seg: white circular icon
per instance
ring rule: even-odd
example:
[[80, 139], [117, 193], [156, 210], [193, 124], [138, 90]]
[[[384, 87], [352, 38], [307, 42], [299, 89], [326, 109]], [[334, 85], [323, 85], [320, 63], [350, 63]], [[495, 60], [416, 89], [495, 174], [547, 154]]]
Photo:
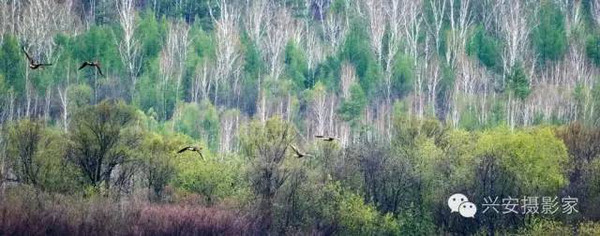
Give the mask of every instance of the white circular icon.
[[464, 202], [459, 205], [459, 212], [463, 217], [470, 218], [474, 218], [475, 215], [477, 211], [477, 208], [475, 204], [471, 202]]
[[468, 200], [466, 196], [462, 194], [458, 193], [454, 194], [448, 199], [448, 205], [450, 208], [452, 213], [453, 212], [459, 212], [459, 206], [464, 202], [468, 202]]

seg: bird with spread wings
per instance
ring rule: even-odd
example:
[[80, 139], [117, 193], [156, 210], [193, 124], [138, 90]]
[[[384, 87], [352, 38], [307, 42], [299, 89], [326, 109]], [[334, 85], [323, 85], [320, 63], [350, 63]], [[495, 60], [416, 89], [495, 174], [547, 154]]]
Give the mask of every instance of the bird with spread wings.
[[78, 70], [80, 70], [88, 66], [95, 67], [98, 73], [102, 76], [104, 76], [101, 69], [100, 63], [97, 61], [89, 62], [91, 61], [87, 61], [83, 62], [81, 66], [80, 66]]
[[25, 49], [24, 46], [22, 49], [27, 58], [29, 64], [29, 68], [33, 70], [34, 70], [48, 66], [49, 66], [53, 65], [49, 63], [37, 63], [28, 53]]
[[313, 155], [306, 153], [301, 151], [293, 145], [291, 143], [290, 146], [294, 152], [296, 157], [298, 158], [309, 157], [313, 157]]
[[316, 135], [315, 138], [320, 139], [324, 141], [331, 142], [337, 140], [337, 138], [329, 136], [320, 135]]
[[202, 148], [200, 147], [192, 146], [188, 146], [183, 148], [176, 153], [180, 154], [183, 153], [187, 151], [191, 151], [196, 152], [199, 154], [203, 161], [206, 160], [201, 152]]

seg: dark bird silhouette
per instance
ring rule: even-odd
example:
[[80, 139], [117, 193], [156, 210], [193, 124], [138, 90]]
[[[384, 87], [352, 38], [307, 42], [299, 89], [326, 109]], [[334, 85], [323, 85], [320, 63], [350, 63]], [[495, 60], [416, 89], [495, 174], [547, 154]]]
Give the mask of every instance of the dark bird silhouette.
[[295, 146], [290, 144], [291, 149], [292, 148], [295, 153], [297, 158], [310, 157], [312, 157], [312, 155], [305, 153], [302, 152], [298, 150]]
[[331, 142], [337, 140], [337, 138], [329, 136], [317, 135], [315, 137], [324, 141]]
[[39, 68], [42, 68], [46, 66], [50, 66], [53, 64], [36, 63], [34, 59], [29, 55], [25, 49], [26, 48], [22, 48], [22, 49], [28, 60], [29, 64], [29, 68], [33, 70], [35, 70]]
[[98, 72], [101, 76], [104, 76], [101, 69], [100, 63], [97, 61], [92, 62], [88, 61], [84, 61], [86, 62], [83, 62], [81, 66], [80, 66], [78, 70], [80, 70], [88, 66], [90, 66], [95, 67]]
[[201, 152], [202, 148], [197, 147], [193, 146], [189, 146], [185, 147], [177, 152], [179, 154], [180, 154], [187, 151], [193, 151], [198, 153], [202, 159], [202, 160], [206, 160], [205, 159]]

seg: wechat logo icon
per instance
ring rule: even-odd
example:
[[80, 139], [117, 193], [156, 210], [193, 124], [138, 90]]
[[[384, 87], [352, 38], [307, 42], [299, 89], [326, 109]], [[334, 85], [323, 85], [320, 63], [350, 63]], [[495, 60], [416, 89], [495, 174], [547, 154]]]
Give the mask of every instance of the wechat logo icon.
[[477, 211], [477, 208], [475, 204], [471, 202], [469, 202], [468, 198], [463, 194], [459, 193], [455, 193], [457, 194], [454, 194], [449, 197], [447, 202], [450, 209], [451, 209], [451, 213], [457, 212], [462, 216], [466, 218], [474, 218], [475, 215]]

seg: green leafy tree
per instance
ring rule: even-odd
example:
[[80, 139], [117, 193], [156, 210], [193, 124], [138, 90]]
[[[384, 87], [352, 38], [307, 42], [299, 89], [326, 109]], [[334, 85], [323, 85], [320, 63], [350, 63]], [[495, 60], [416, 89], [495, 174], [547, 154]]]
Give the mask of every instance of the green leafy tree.
[[402, 97], [410, 93], [413, 85], [412, 80], [413, 82], [414, 76], [414, 62], [412, 58], [405, 54], [399, 53], [396, 56], [395, 64], [393, 69], [392, 82], [392, 90], [397, 96]]
[[586, 54], [591, 61], [596, 65], [600, 65], [600, 36], [596, 35], [589, 35], [586, 41]]
[[259, 215], [259, 221], [261, 229], [264, 233], [270, 232], [273, 228], [275, 206], [274, 205], [276, 196], [278, 195], [282, 186], [287, 180], [290, 173], [288, 168], [285, 164], [287, 158], [291, 156], [289, 147], [293, 140], [294, 132], [294, 128], [280, 118], [275, 117], [270, 119], [263, 123], [255, 121], [243, 128], [240, 135], [243, 154], [248, 160], [249, 164], [247, 176], [253, 193], [256, 194], [258, 202], [257, 207]]
[[217, 150], [220, 141], [219, 137], [220, 125], [219, 115], [215, 107], [208, 101], [204, 101], [200, 104], [187, 103], [179, 105], [179, 112], [180, 116], [175, 122], [176, 131], [180, 132], [196, 139], [203, 139], [207, 141], [211, 149]]
[[206, 161], [202, 161], [196, 153], [191, 153], [186, 156], [179, 158], [176, 167], [176, 174], [173, 185], [188, 193], [199, 194], [206, 204], [212, 205], [228, 198], [233, 199], [237, 197], [242, 197], [247, 192], [246, 187], [243, 182], [243, 169], [240, 161], [220, 162], [210, 158]]
[[[151, 65], [151, 62], [157, 58], [162, 48], [165, 39], [166, 31], [167, 24], [165, 20], [158, 20], [153, 12], [148, 10], [140, 14], [139, 25], [137, 29], [138, 33], [137, 35], [140, 39], [142, 54], [142, 64], [141, 71], [142, 75]], [[153, 73], [150, 70], [149, 73]]]
[[476, 28], [475, 32], [469, 41], [467, 47], [467, 52], [469, 55], [477, 57], [482, 64], [491, 69], [498, 69], [500, 65], [501, 55], [501, 51], [500, 44], [499, 40], [490, 35], [486, 31], [484, 27], [480, 26]]
[[346, 121], [352, 122], [356, 126], [361, 119], [361, 116], [367, 104], [367, 98], [365, 94], [360, 85], [355, 84], [351, 88], [350, 94], [351, 92], [350, 98], [346, 99], [342, 104], [338, 111], [342, 118]]
[[19, 96], [23, 96], [25, 93], [25, 61], [20, 47], [16, 37], [9, 35], [5, 35], [2, 45], [0, 49], [0, 74], [4, 77], [6, 84], [7, 88], [12, 88], [15, 93]]
[[303, 52], [294, 42], [290, 41], [286, 46], [285, 51], [285, 70], [286, 76], [293, 81], [296, 87], [301, 89], [313, 87], [311, 83], [310, 78], [307, 59]]
[[[497, 196], [501, 199], [511, 196], [529, 196], [555, 194], [568, 183], [566, 171], [568, 167], [568, 155], [565, 146], [560, 139], [556, 138], [553, 130], [549, 128], [538, 128], [513, 132], [505, 128], [499, 128], [481, 133], [477, 139], [474, 151], [475, 161], [470, 164], [474, 169], [475, 177], [475, 183], [470, 190], [474, 196]], [[523, 226], [523, 215], [515, 215], [505, 217], [492, 215], [480, 221], [482, 226], [486, 226], [488, 235], [494, 233], [497, 228]]]
[[70, 165], [63, 158], [66, 152], [66, 142], [62, 133], [52, 128], [46, 127], [41, 121], [21, 120], [10, 124], [6, 133], [8, 142], [7, 154], [12, 171], [16, 175], [16, 180], [22, 183], [31, 185], [46, 191], [57, 192], [74, 192], [78, 190], [78, 185], [76, 181], [78, 177], [78, 173], [74, 167]]
[[99, 187], [102, 183], [108, 190], [110, 186], [111, 175], [116, 167], [121, 165], [130, 160], [132, 156], [133, 148], [137, 145], [140, 138], [138, 132], [132, 126], [137, 119], [135, 110], [131, 107], [126, 105], [121, 102], [113, 103], [105, 101], [97, 105], [85, 107], [75, 114], [69, 130], [70, 150], [67, 154], [68, 160], [78, 167], [85, 177], [85, 183], [89, 184], [94, 187]]
[[165, 187], [174, 179], [176, 172], [175, 159], [177, 159], [177, 152], [179, 148], [188, 144], [189, 142], [183, 135], [172, 135], [164, 136], [154, 133], [147, 133], [141, 142], [139, 150], [139, 159], [142, 164], [145, 175], [150, 200], [161, 201], [163, 198]]
[[509, 91], [515, 95], [518, 99], [524, 100], [528, 97], [531, 91], [529, 81], [523, 67], [518, 63], [512, 70], [507, 79]]
[[559, 60], [563, 56], [566, 51], [568, 42], [567, 39], [565, 27], [564, 18], [560, 10], [553, 1], [543, 0], [541, 3], [541, 8], [539, 12], [539, 23], [532, 33], [532, 39], [535, 46], [540, 57], [539, 58], [542, 63]]
[[380, 76], [380, 67], [377, 62], [373, 53], [369, 46], [369, 38], [365, 26], [357, 21], [356, 21], [351, 24], [350, 30], [346, 37], [344, 45], [342, 46], [339, 58], [351, 62], [354, 66], [358, 75], [360, 84], [365, 94], [369, 95], [373, 93]]
[[34, 122], [26, 120], [9, 126], [8, 135], [8, 153], [12, 160], [11, 160], [14, 172], [17, 178], [17, 181], [36, 186], [39, 185], [40, 179], [39, 180], [41, 165], [39, 158], [38, 147], [42, 139], [44, 128], [43, 124], [40, 122]]

